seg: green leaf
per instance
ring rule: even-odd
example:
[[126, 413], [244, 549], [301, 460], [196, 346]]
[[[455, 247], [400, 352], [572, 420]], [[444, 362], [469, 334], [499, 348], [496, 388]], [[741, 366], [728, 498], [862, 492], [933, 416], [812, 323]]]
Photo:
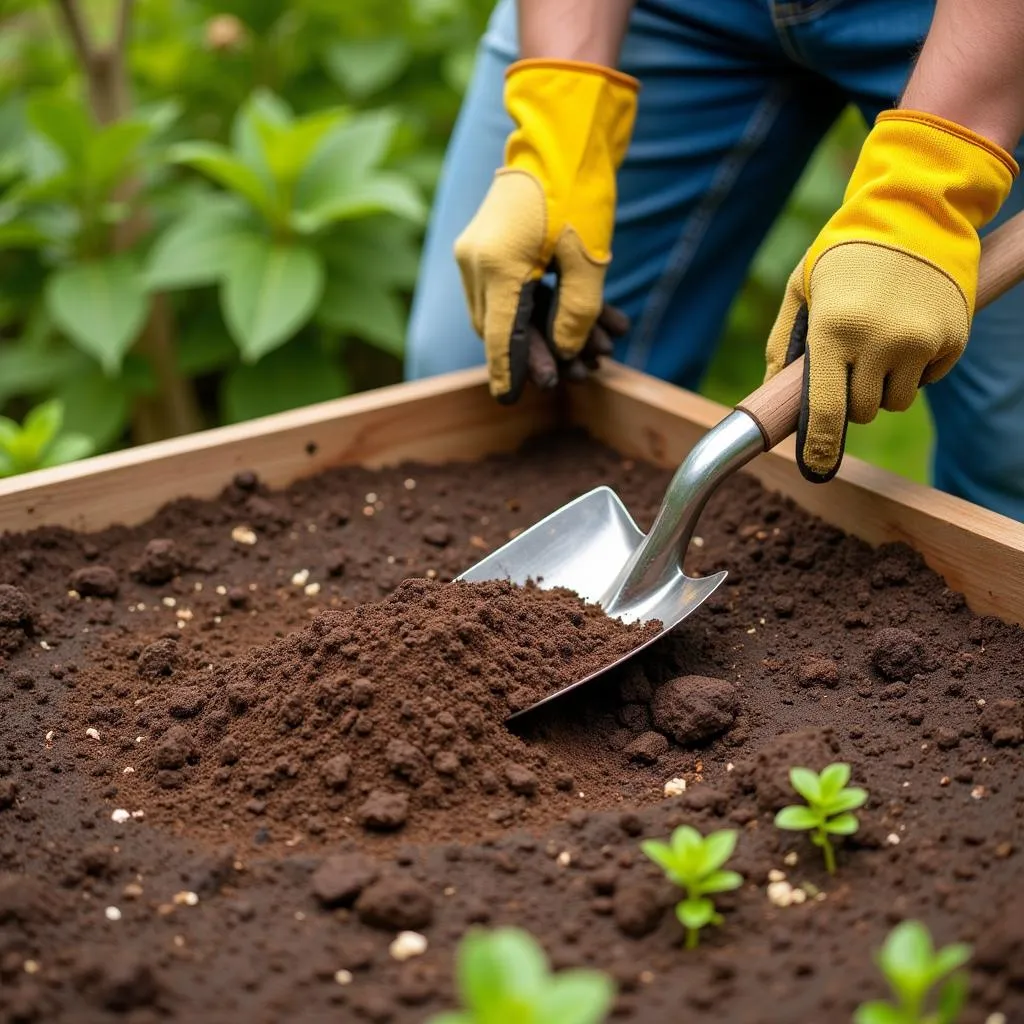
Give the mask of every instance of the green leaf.
[[337, 126], [342, 116], [337, 110], [326, 110], [308, 116], [286, 127], [281, 127], [265, 122], [258, 122], [257, 127], [266, 160], [273, 178], [283, 188], [290, 189], [295, 183], [328, 132]]
[[283, 343], [304, 325], [320, 301], [324, 285], [324, 266], [316, 251], [305, 245], [275, 243], [263, 238], [246, 237], [235, 241], [229, 267], [222, 284], [221, 305], [229, 329], [247, 362], [253, 362]]
[[675, 909], [677, 918], [686, 929], [698, 930], [713, 922], [716, 916], [714, 905], [710, 899], [702, 898], [691, 898], [680, 902]]
[[144, 274], [146, 286], [151, 290], [170, 290], [211, 284], [223, 278], [238, 238], [255, 234], [249, 225], [245, 213], [232, 204], [211, 199], [168, 228], [159, 238], [149, 253]]
[[132, 160], [142, 143], [151, 136], [151, 126], [143, 121], [122, 121], [104, 127], [89, 140], [84, 166], [81, 170], [91, 188], [101, 193], [107, 191], [130, 173]]
[[62, 402], [52, 399], [36, 406], [27, 413], [20, 432], [24, 441], [40, 453], [59, 433], [63, 424], [64, 412]]
[[700, 891], [704, 894], [711, 894], [732, 891], [740, 887], [743, 882], [743, 876], [737, 872], [728, 870], [720, 870], [712, 873], [700, 883]]
[[399, 36], [375, 39], [343, 41], [335, 44], [324, 54], [325, 68], [334, 79], [354, 99], [364, 99], [396, 82], [408, 66], [412, 57], [411, 49], [405, 39]]
[[816, 828], [819, 824], [818, 815], [809, 807], [794, 805], [782, 809], [776, 815], [774, 821], [775, 826], [780, 829], [798, 831]]
[[660, 867], [671, 877], [675, 874], [676, 858], [672, 848], [667, 843], [657, 840], [645, 840], [640, 843], [641, 852]]
[[822, 796], [821, 785], [819, 775], [810, 769], [799, 767], [790, 768], [789, 776], [792, 788], [810, 804], [814, 805], [820, 803]]
[[699, 831], [690, 826], [680, 826], [673, 831], [670, 842], [675, 863], [676, 874], [687, 884], [694, 882], [702, 876], [704, 861], [704, 840]]
[[378, 285], [390, 285], [410, 290], [418, 279], [420, 250], [416, 229], [407, 222], [389, 215], [382, 215], [347, 222], [327, 239], [324, 250], [332, 276], [340, 276]]
[[946, 946], [936, 952], [931, 971], [932, 979], [936, 981], [962, 967], [969, 961], [973, 951], [969, 945], [961, 943]]
[[40, 468], [47, 468], [72, 462], [91, 456], [95, 450], [95, 445], [91, 438], [83, 434], [71, 433], [65, 433], [54, 440], [47, 448], [40, 463]]
[[332, 277], [327, 284], [317, 317], [333, 329], [358, 338], [397, 357], [401, 357], [404, 351], [406, 316], [404, 304], [394, 294], [378, 285]]
[[66, 430], [89, 437], [96, 450], [107, 450], [121, 439], [129, 422], [133, 390], [125, 372], [117, 377], [108, 376], [92, 364], [73, 378], [66, 379], [59, 387], [56, 393], [64, 405]]
[[830, 816], [857, 809], [863, 806], [868, 801], [868, 794], [866, 790], [856, 787], [852, 787], [841, 791], [836, 795], [825, 800], [822, 808], [825, 814]]
[[231, 145], [243, 162], [270, 183], [270, 172], [265, 157], [259, 129], [259, 125], [270, 125], [284, 128], [292, 123], [293, 113], [286, 101], [276, 94], [266, 89], [256, 89], [239, 109], [231, 124]]
[[26, 104], [26, 112], [31, 125], [60, 151], [68, 167], [81, 168], [86, 162], [90, 139], [95, 129], [82, 104], [66, 96], [52, 93], [32, 96]]
[[81, 373], [94, 365], [84, 354], [69, 346], [34, 348], [22, 342], [4, 342], [0, 347], [0, 406], [7, 399], [15, 395], [30, 395], [53, 389], [60, 381]]
[[470, 931], [463, 939], [458, 950], [456, 973], [462, 1001], [474, 1014], [485, 1020], [496, 1019], [493, 1010], [512, 997], [527, 1001], [535, 1001], [549, 978], [547, 958], [538, 943], [527, 933], [518, 929], [502, 928], [492, 932]]
[[27, 220], [12, 220], [5, 223], [0, 224], [0, 250], [38, 248], [47, 244], [49, 240], [46, 234], [35, 224]]
[[334, 223], [379, 214], [389, 213], [421, 224], [425, 219], [426, 207], [419, 193], [406, 178], [398, 174], [381, 172], [371, 180], [355, 184], [324, 201], [293, 210], [290, 221], [293, 228], [303, 234], [312, 234]]
[[937, 1003], [937, 1024], [955, 1024], [966, 1001], [969, 989], [969, 979], [964, 973], [952, 977], [941, 987]]
[[883, 972], [897, 991], [901, 991], [900, 981], [912, 976], [926, 977], [933, 959], [933, 945], [929, 931], [921, 922], [911, 920], [900, 923], [888, 935], [879, 955], [879, 961]]
[[190, 142], [176, 145], [171, 150], [169, 156], [172, 161], [192, 167], [226, 188], [243, 197], [259, 212], [273, 222], [275, 215], [275, 199], [267, 184], [259, 174], [223, 147], [213, 143]]
[[886, 1002], [880, 1001], [874, 1001], [862, 1005], [856, 1010], [853, 1019], [855, 1024], [907, 1024], [905, 1017], [898, 1008]]
[[238, 422], [340, 397], [351, 389], [341, 363], [328, 357], [315, 343], [302, 338], [276, 349], [255, 364], [235, 365], [225, 376], [222, 383], [221, 401], [223, 418], [228, 422]]
[[127, 256], [115, 256], [96, 262], [79, 264], [55, 272], [48, 280], [45, 295], [48, 309], [56, 325], [81, 349], [98, 360], [108, 374], [113, 375], [119, 370], [123, 357], [144, 325], [147, 312], [147, 299], [140, 275], [133, 261]]
[[615, 997], [615, 988], [610, 979], [599, 971], [585, 970], [569, 970], [550, 978], [535, 1005], [534, 1020], [539, 1024], [598, 1024], [605, 1019]]
[[855, 834], [859, 828], [859, 820], [853, 813], [843, 813], [836, 817], [831, 819], [825, 823], [825, 830], [830, 834], [847, 836]]
[[849, 782], [851, 773], [850, 765], [843, 763], [834, 763], [829, 765], [820, 773], [819, 782], [822, 799], [827, 800], [837, 795]]
[[358, 113], [333, 129], [313, 156], [298, 185], [297, 196], [298, 205], [306, 208], [321, 204], [343, 194], [356, 185], [367, 180], [383, 161], [391, 148], [399, 122], [398, 115], [389, 109]]
[[705, 837], [703, 843], [703, 861], [702, 874], [707, 874], [716, 871], [724, 865], [734, 853], [738, 837], [736, 830], [726, 829], [714, 832]]

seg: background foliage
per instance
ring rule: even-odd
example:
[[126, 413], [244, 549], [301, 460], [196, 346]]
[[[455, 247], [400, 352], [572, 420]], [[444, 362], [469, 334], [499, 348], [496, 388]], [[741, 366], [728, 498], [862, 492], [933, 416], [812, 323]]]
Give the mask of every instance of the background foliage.
[[[0, 0], [0, 414], [0, 474], [273, 412], [399, 379], [404, 330], [425, 218], [447, 140], [492, 0], [6, 0]], [[763, 342], [789, 270], [837, 201], [863, 129], [851, 118], [833, 132], [764, 248], [732, 316], [706, 391], [724, 401], [734, 400], [761, 377]], [[923, 474], [928, 419], [917, 406], [908, 418], [852, 432], [852, 448], [915, 475]]]

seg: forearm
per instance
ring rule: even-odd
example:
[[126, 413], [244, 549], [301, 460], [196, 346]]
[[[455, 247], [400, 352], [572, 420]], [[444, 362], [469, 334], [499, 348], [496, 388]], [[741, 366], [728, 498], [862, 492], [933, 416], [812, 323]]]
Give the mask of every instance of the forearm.
[[630, 13], [636, 0], [517, 0], [521, 58], [542, 57], [589, 62], [616, 68]]
[[1019, 0], [938, 0], [932, 26], [900, 104], [902, 108], [931, 113], [962, 125], [990, 139], [1012, 152], [1024, 133], [1024, 4]]

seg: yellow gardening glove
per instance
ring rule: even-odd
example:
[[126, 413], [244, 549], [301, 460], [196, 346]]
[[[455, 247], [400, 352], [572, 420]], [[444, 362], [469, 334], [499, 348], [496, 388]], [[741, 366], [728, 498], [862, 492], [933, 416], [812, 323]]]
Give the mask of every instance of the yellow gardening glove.
[[562, 360], [579, 355], [601, 310], [605, 271], [610, 260], [616, 198], [616, 173], [628, 146], [635, 119], [637, 80], [605, 67], [578, 62], [534, 59], [513, 63], [506, 77], [505, 106], [517, 126], [506, 141], [505, 162], [474, 218], [454, 246], [474, 327], [484, 340], [492, 394], [502, 402], [516, 401], [526, 381], [530, 322], [536, 286], [549, 267], [557, 274], [555, 297], [545, 334]]
[[803, 476], [816, 483], [831, 479], [841, 463], [848, 420], [870, 423], [880, 408], [902, 412], [911, 405], [920, 386], [941, 378], [955, 363], [965, 347], [974, 310], [980, 252], [979, 229], [994, 217], [1009, 191], [1019, 166], [1001, 147], [967, 129], [931, 114], [895, 109], [880, 114], [861, 151], [842, 204], [818, 236], [790, 278], [780, 312], [767, 345], [767, 379], [805, 352], [807, 356], [796, 453]]

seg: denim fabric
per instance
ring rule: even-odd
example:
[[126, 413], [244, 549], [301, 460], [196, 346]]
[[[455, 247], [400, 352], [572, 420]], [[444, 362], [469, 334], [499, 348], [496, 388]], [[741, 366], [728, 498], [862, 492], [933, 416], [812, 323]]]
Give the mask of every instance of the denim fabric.
[[[690, 389], [699, 386], [728, 310], [755, 252], [822, 137], [848, 102], [857, 105], [870, 125], [877, 113], [893, 105], [907, 80], [911, 58], [928, 32], [934, 0], [638, 0], [619, 65], [642, 81], [634, 140], [620, 172], [613, 261], [607, 279], [606, 298], [626, 311], [634, 326], [616, 348], [617, 359]], [[483, 349], [469, 322], [452, 250], [454, 241], [476, 211], [502, 158], [505, 138], [512, 126], [502, 107], [503, 73], [517, 55], [514, 0], [499, 0], [480, 48], [473, 79], [451, 140], [431, 220], [410, 325], [406, 371], [411, 379], [483, 363]], [[978, 315], [966, 354], [951, 374], [927, 390], [939, 438], [933, 468], [935, 485], [1024, 522], [1024, 291], [1021, 287]], [[997, 223], [1024, 207], [1024, 186], [1018, 181]]]

